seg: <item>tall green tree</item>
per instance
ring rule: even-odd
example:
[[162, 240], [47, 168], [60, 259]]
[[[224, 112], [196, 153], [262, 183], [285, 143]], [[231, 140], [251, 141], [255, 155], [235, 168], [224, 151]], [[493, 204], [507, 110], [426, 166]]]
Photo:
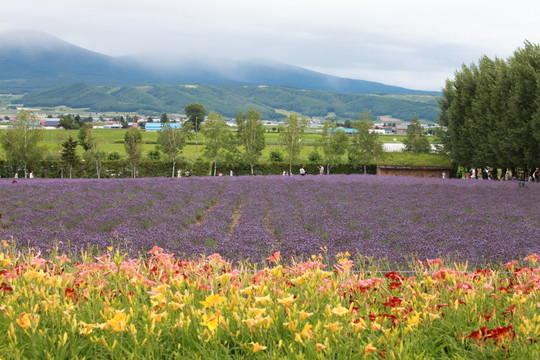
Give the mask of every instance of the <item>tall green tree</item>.
[[79, 143], [84, 150], [85, 152], [89, 149], [91, 145], [86, 141], [89, 128], [91, 129], [91, 126], [88, 125], [83, 123], [80, 128], [78, 134], [78, 139]]
[[444, 149], [455, 163], [467, 167], [487, 166], [507, 168], [512, 167], [536, 167], [540, 156], [540, 119], [540, 46], [525, 41], [524, 47], [517, 49], [507, 61], [499, 59], [491, 60], [485, 56], [480, 59], [478, 65], [473, 64], [469, 67], [464, 65], [456, 72], [453, 80], [447, 80], [439, 101], [440, 114], [439, 122], [445, 129], [440, 133]]
[[169, 120], [169, 119], [167, 114], [165, 113], [163, 113], [160, 118], [160, 122], [162, 126], [170, 121]]
[[192, 137], [192, 132], [193, 128], [191, 122], [187, 122], [182, 125], [182, 128], [172, 127], [167, 122], [159, 132], [157, 140], [158, 148], [161, 151], [172, 161], [172, 177], [175, 177], [175, 167], [182, 150], [186, 143], [186, 140]]
[[260, 113], [254, 109], [250, 109], [247, 114], [247, 118], [241, 111], [236, 118], [236, 122], [238, 127], [237, 136], [244, 149], [242, 157], [245, 162], [250, 165], [252, 176], [254, 173], [254, 166], [258, 161], [266, 145], [264, 133], [264, 126], [262, 122]]
[[326, 121], [323, 126], [323, 129], [321, 141], [321, 146], [323, 150], [327, 173], [330, 174], [331, 167], [339, 164], [348, 147], [349, 141], [348, 135], [341, 129], [337, 129], [336, 123], [331, 121]]
[[138, 128], [132, 127], [125, 133], [124, 140], [124, 147], [129, 159], [131, 171], [131, 177], [134, 178], [136, 177], [136, 168], [142, 156], [142, 136]]
[[233, 151], [234, 144], [232, 132], [229, 129], [222, 115], [214, 112], [210, 112], [207, 121], [201, 126], [201, 130], [205, 137], [205, 143], [204, 156], [213, 163], [213, 175], [215, 176], [217, 172], [217, 163], [226, 158], [227, 152]]
[[195, 145], [196, 143], [195, 152], [195, 156], [198, 157], [198, 133], [201, 128], [201, 123], [205, 120], [206, 110], [202, 104], [195, 103], [191, 103], [186, 106], [184, 110], [185, 114], [188, 118], [187, 122], [188, 121], [192, 123], [195, 134]]
[[285, 149], [289, 163], [289, 172], [292, 173], [292, 165], [296, 160], [300, 153], [302, 145], [303, 136], [307, 127], [307, 121], [305, 118], [299, 119], [297, 114], [291, 114], [286, 119], [283, 125], [279, 125], [279, 129], [281, 142]]
[[25, 110], [21, 110], [17, 116], [13, 128], [6, 131], [0, 139], [4, 150], [6, 159], [9, 164], [17, 168], [22, 168], [25, 177], [27, 178], [28, 170], [36, 166], [42, 158], [46, 150], [38, 145], [43, 136], [43, 131], [37, 117], [31, 111]]
[[367, 170], [367, 166], [375, 160], [376, 161], [383, 151], [382, 147], [382, 143], [379, 139], [379, 135], [375, 132], [369, 132], [373, 124], [371, 120], [371, 112], [366, 110], [352, 125], [357, 131], [351, 135], [351, 142], [349, 148], [348, 155], [350, 163], [356, 168], [363, 167], [363, 173], [365, 174]]
[[535, 135], [539, 130], [534, 128], [535, 121], [534, 120], [540, 108], [540, 45], [526, 41], [523, 48], [518, 48], [509, 60], [512, 83], [508, 100], [509, 119], [513, 122], [507, 127], [507, 135], [508, 141], [514, 145], [513, 152], [517, 158], [518, 165], [533, 167], [538, 166], [540, 155], [539, 139]]
[[429, 141], [423, 130], [417, 117], [414, 117], [409, 125], [407, 129], [407, 136], [403, 142], [405, 146], [405, 151], [410, 152], [417, 154], [422, 153], [429, 153], [431, 150], [431, 146]]
[[[89, 127], [86, 132], [86, 137], [82, 140], [87, 146], [82, 158], [84, 159], [86, 164], [93, 164], [95, 167], [97, 177], [99, 180], [101, 176], [102, 162], [106, 157], [106, 153], [100, 148], [98, 142], [93, 133], [93, 128]], [[81, 142], [81, 139], [78, 140]]]
[[74, 140], [70, 135], [66, 141], [62, 143], [62, 147], [61, 158], [64, 165], [68, 167], [69, 173], [69, 178], [72, 179], [72, 171], [73, 167], [77, 165], [80, 161], [77, 151], [78, 141]]

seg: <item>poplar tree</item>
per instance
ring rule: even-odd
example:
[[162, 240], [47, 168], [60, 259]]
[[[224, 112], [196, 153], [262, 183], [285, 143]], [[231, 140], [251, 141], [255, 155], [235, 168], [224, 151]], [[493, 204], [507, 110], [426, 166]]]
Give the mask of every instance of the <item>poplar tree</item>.
[[234, 146], [232, 134], [229, 130], [227, 125], [222, 115], [214, 112], [210, 112], [207, 121], [201, 126], [201, 130], [205, 137], [205, 143], [204, 156], [213, 163], [213, 175], [216, 175], [218, 162], [224, 159], [228, 151], [231, 151]]
[[369, 132], [373, 124], [371, 120], [371, 112], [366, 110], [352, 125], [356, 132], [352, 134], [348, 155], [350, 163], [356, 168], [363, 167], [363, 173], [367, 173], [367, 166], [379, 157], [382, 152], [382, 143], [380, 142], [378, 134], [374, 132]]
[[326, 121], [323, 126], [323, 129], [321, 143], [324, 155], [324, 159], [326, 163], [327, 174], [330, 174], [331, 167], [340, 163], [342, 158], [346, 151], [349, 143], [348, 135], [341, 129], [337, 129], [336, 123], [330, 121]]
[[301, 151], [302, 143], [302, 139], [305, 131], [307, 127], [307, 121], [305, 118], [299, 119], [297, 114], [290, 114], [286, 119], [283, 125], [279, 125], [279, 130], [281, 142], [284, 147], [286, 151], [289, 162], [289, 173], [292, 173], [292, 165], [296, 160]]
[[193, 128], [191, 122], [185, 122], [181, 128], [174, 128], [168, 123], [164, 124], [163, 129], [159, 132], [157, 141], [158, 147], [172, 162], [172, 177], [175, 177], [175, 169], [177, 161], [186, 143], [186, 140], [192, 137], [191, 132]]
[[140, 132], [136, 127], [132, 127], [125, 133], [124, 140], [124, 147], [129, 159], [131, 172], [131, 177], [134, 178], [136, 177], [136, 167], [142, 156], [142, 136]]
[[260, 113], [254, 109], [250, 109], [247, 114], [247, 118], [241, 111], [236, 118], [236, 122], [238, 127], [237, 136], [244, 149], [242, 156], [243, 160], [250, 165], [252, 176], [254, 173], [254, 166], [258, 161], [262, 154], [262, 150], [266, 147], [264, 132], [264, 126], [262, 122]]

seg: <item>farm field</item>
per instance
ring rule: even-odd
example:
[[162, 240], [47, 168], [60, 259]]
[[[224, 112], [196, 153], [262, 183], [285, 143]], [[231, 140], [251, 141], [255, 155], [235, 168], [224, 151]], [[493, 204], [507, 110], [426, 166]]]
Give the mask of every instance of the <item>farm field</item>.
[[517, 183], [474, 180], [426, 179], [355, 175], [309, 176], [275, 176], [82, 180], [0, 179], [0, 333], [0, 359], [38, 358], [71, 359], [93, 358], [204, 359], [439, 359], [535, 359], [540, 357], [540, 279], [538, 230], [540, 226], [540, 184], [518, 188]]
[[540, 252], [538, 233], [540, 226], [540, 185], [532, 184], [522, 189], [514, 182], [501, 182], [474, 180], [432, 179], [351, 175], [309, 176], [232, 177], [119, 179], [94, 180], [21, 179], [15, 185], [8, 179], [0, 180], [0, 239], [14, 238], [20, 246], [36, 248], [46, 253], [57, 246], [60, 251], [74, 253], [89, 247], [99, 251], [111, 246], [122, 249], [132, 256], [145, 253], [154, 246], [163, 247], [165, 251], [188, 257], [216, 252], [228, 259], [260, 262], [271, 253], [278, 251], [285, 257], [308, 257], [325, 247], [329, 257], [343, 251], [385, 261], [397, 267], [407, 267], [416, 258], [422, 259], [439, 257], [476, 266], [502, 263]]

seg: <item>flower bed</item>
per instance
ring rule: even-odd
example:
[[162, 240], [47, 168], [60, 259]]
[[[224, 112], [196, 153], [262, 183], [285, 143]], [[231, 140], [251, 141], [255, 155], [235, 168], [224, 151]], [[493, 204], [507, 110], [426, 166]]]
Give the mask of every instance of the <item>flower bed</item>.
[[312, 254], [311, 260], [282, 262], [280, 253], [273, 253], [262, 267], [245, 262], [234, 265], [217, 254], [190, 260], [179, 259], [155, 246], [146, 256], [131, 258], [112, 248], [98, 258], [79, 253], [80, 261], [74, 262], [68, 254], [52, 253], [47, 257], [33, 251], [21, 252], [10, 242], [3, 240], [0, 255], [0, 334], [0, 358], [33, 359], [48, 357], [56, 359], [135, 358], [205, 359], [214, 358], [320, 359], [491, 358], [535, 359], [540, 357], [540, 270], [535, 253], [518, 262], [507, 262], [505, 272], [486, 269], [470, 271], [463, 265], [445, 266], [441, 259], [416, 262], [413, 273], [380, 272], [375, 268], [357, 268], [349, 253], [340, 253], [330, 260], [324, 252]]

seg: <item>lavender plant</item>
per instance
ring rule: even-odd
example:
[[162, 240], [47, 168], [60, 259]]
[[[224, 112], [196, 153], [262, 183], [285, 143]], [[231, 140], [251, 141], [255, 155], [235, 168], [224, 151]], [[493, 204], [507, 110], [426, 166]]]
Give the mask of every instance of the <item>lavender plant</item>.
[[477, 266], [503, 262], [540, 252], [539, 230], [540, 226], [540, 187], [534, 184], [522, 189], [512, 182], [475, 181], [351, 175], [330, 176], [206, 177], [202, 178], [94, 179], [63, 180], [57, 179], [23, 179], [14, 185], [7, 179], [0, 180], [0, 239], [12, 238], [21, 246], [27, 246], [46, 252], [56, 249], [76, 253], [81, 249], [94, 248], [100, 251], [112, 245], [123, 248], [131, 255], [143, 254], [156, 245], [179, 255], [193, 256], [217, 252], [233, 260], [261, 261], [272, 252], [278, 251], [284, 256], [310, 256], [324, 248], [330, 256], [345, 251], [366, 257], [385, 260], [390, 264], [405, 265], [415, 258], [423, 259], [440, 257]]

